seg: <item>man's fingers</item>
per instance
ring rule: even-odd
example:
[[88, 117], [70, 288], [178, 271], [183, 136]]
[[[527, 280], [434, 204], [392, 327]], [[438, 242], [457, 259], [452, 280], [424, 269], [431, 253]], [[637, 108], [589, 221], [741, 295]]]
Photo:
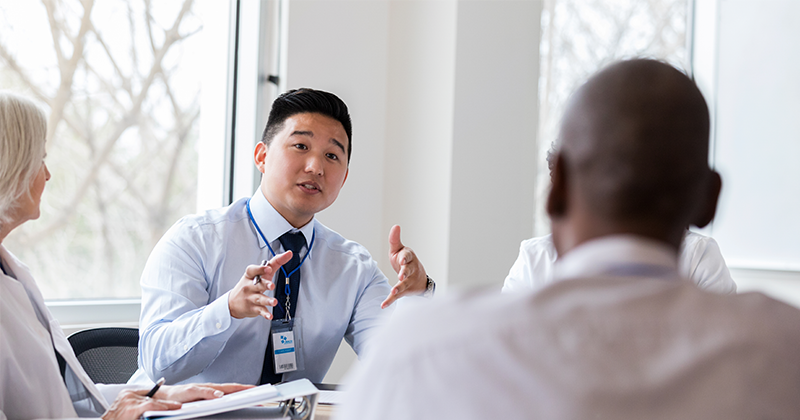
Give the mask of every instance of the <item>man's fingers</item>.
[[253, 305], [252, 309], [257, 316], [261, 316], [268, 320], [272, 320], [272, 315], [266, 307], [273, 307], [277, 304], [277, 300], [271, 297], [265, 296], [261, 294], [253, 294]]
[[272, 306], [276, 306], [277, 302], [277, 300], [276, 299], [259, 294], [255, 295], [255, 304], [260, 307]]
[[258, 284], [252, 285], [251, 290], [257, 293], [262, 293], [269, 290], [273, 290], [275, 287], [274, 282], [270, 281], [272, 280], [266, 280], [263, 275], [261, 280]]
[[268, 262], [268, 266], [273, 267], [273, 271], [290, 261], [292, 257], [292, 251], [286, 251], [286, 252], [279, 254], [275, 256]]
[[391, 293], [390, 294], [383, 302], [382, 301], [381, 308], [384, 309], [389, 306], [396, 301], [397, 297]]
[[249, 265], [246, 269], [245, 276], [249, 279], [253, 279], [258, 275], [271, 278], [271, 277], [279, 268], [290, 260], [292, 256], [292, 251], [288, 251], [271, 258], [265, 266], [255, 265]]
[[398, 280], [402, 282], [410, 277], [412, 277], [416, 272], [415, 267], [414, 269], [412, 265], [402, 265], [400, 270], [398, 273]]
[[398, 263], [402, 265], [406, 265], [412, 263], [415, 259], [413, 251], [407, 247], [402, 247], [404, 248], [397, 253], [397, 259]]
[[389, 249], [390, 255], [394, 255], [404, 247], [401, 241], [400, 232], [400, 225], [394, 225], [390, 230], [389, 238], [390, 250]]
[[397, 283], [392, 289], [390, 293], [390, 295], [394, 296], [396, 298], [394, 299], [399, 298], [406, 289], [405, 285], [402, 283]]
[[262, 308], [259, 309], [259, 312], [260, 316], [261, 316], [267, 320], [271, 320], [272, 318], [272, 314], [266, 309], [262, 307]]
[[[260, 316], [270, 319], [271, 315], [268, 317], [264, 315], [268, 307], [276, 306], [277, 302], [275, 298], [265, 295], [264, 292], [276, 288], [271, 280], [263, 280], [257, 284], [247, 283], [241, 282], [231, 291], [228, 302], [231, 315], [235, 318], [239, 319]], [[252, 281], [247, 278], [248, 274], [247, 271], [243, 279], [249, 282]], [[260, 269], [265, 267], [257, 266], [250, 266]]]
[[387, 307], [394, 303], [398, 299], [403, 296], [404, 296], [407, 288], [404, 284], [400, 282], [391, 289], [389, 294], [386, 299], [382, 302], [381, 307], [382, 309]]

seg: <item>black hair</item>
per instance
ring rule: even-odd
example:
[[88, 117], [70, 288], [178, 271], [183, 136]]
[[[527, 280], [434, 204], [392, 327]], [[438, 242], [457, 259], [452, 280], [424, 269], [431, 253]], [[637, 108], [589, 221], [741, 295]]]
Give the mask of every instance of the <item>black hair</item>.
[[334, 119], [341, 123], [348, 137], [347, 154], [349, 164], [352, 151], [352, 130], [351, 119], [346, 104], [337, 96], [328, 92], [306, 88], [300, 88], [287, 91], [279, 96], [273, 103], [261, 142], [268, 146], [273, 138], [283, 127], [285, 120], [297, 114], [304, 113], [318, 113]]

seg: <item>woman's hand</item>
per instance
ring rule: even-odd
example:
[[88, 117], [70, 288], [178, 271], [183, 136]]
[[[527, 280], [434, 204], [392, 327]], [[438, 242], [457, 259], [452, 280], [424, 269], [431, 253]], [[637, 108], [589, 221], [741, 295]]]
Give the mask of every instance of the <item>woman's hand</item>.
[[102, 417], [104, 420], [132, 420], [139, 419], [145, 411], [173, 410], [178, 409], [182, 406], [181, 402], [150, 398], [145, 396], [148, 392], [147, 388], [140, 390], [126, 390], [121, 392], [117, 397], [109, 409]]
[[135, 420], [140, 418], [145, 411], [175, 410], [181, 408], [181, 403], [218, 398], [226, 394], [252, 388], [254, 385], [228, 384], [188, 384], [190, 385], [162, 386], [153, 398], [146, 397], [148, 389], [122, 391], [102, 418], [106, 420]]
[[224, 395], [247, 389], [253, 388], [253, 385], [245, 385], [234, 383], [219, 384], [209, 383], [201, 383], [199, 384], [194, 384], [170, 386], [162, 386], [156, 394], [155, 397], [160, 399], [183, 402], [188, 402], [213, 399], [218, 398]]

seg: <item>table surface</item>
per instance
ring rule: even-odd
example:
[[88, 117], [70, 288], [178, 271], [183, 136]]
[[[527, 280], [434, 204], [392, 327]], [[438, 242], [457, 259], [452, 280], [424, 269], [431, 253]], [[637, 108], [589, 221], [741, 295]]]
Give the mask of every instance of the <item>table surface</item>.
[[327, 404], [317, 404], [315, 415], [315, 420], [331, 420], [334, 415], [336, 406]]

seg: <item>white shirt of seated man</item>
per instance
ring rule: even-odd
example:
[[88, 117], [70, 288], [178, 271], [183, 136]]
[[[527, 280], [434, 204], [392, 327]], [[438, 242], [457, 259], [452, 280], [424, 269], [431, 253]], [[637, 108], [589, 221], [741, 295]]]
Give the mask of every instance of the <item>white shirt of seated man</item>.
[[[679, 271], [681, 275], [692, 280], [698, 287], [713, 292], [723, 294], [736, 294], [736, 285], [732, 278], [716, 241], [712, 238], [687, 230], [679, 254]], [[552, 234], [533, 238], [521, 242], [519, 255], [505, 280], [502, 292], [517, 292], [540, 289], [554, 281], [553, 272], [553, 266], [558, 256], [553, 243]]]

